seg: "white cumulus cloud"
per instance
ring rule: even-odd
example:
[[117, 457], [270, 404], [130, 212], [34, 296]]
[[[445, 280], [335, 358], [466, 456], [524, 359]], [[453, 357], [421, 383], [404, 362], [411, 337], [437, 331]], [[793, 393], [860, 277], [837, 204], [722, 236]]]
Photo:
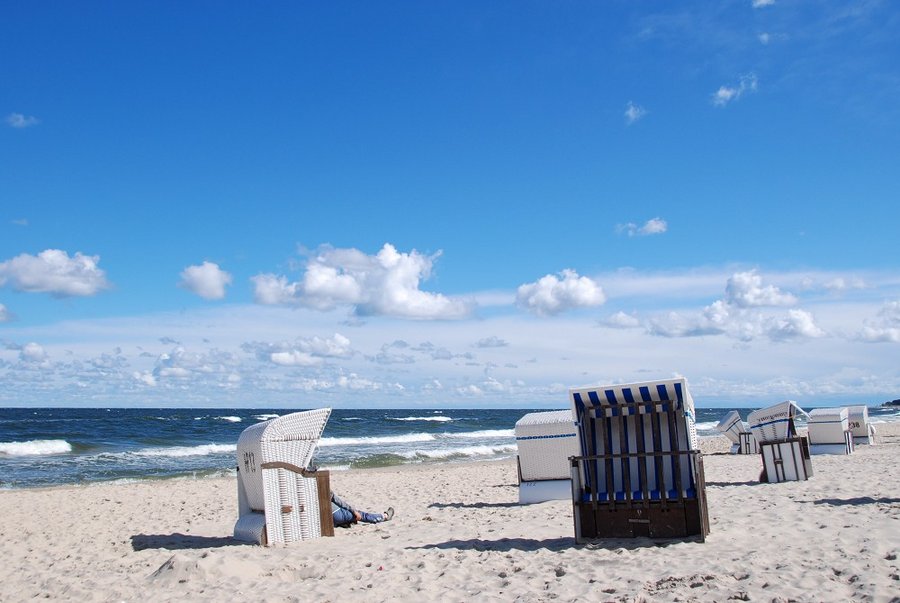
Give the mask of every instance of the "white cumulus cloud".
[[43, 347], [39, 344], [32, 342], [26, 344], [21, 348], [19, 356], [23, 362], [32, 363], [39, 363], [47, 360], [48, 356]]
[[858, 339], [863, 341], [877, 343], [881, 342], [894, 343], [900, 343], [900, 300], [885, 303], [874, 320], [866, 321], [867, 323], [858, 335]]
[[254, 284], [255, 300], [260, 304], [302, 306], [325, 311], [344, 305], [354, 307], [356, 315], [379, 315], [410, 319], [455, 319], [467, 317], [472, 311], [472, 303], [439, 294], [423, 291], [419, 288], [422, 281], [430, 278], [434, 262], [441, 252], [428, 257], [414, 250], [408, 253], [398, 252], [393, 245], [386, 244], [376, 255], [368, 255], [356, 249], [339, 249], [324, 247], [307, 261], [302, 279], [296, 282], [289, 282], [286, 277], [272, 274], [260, 274], [251, 279]]
[[29, 116], [19, 113], [12, 113], [6, 116], [5, 120], [8, 126], [20, 129], [27, 128], [36, 125], [41, 122], [34, 116]]
[[636, 316], [620, 311], [614, 314], [604, 321], [603, 324], [609, 327], [623, 329], [636, 328], [641, 326], [641, 321]]
[[775, 4], [775, 0], [752, 0], [752, 8], [760, 8], [768, 6], [771, 6]]
[[807, 311], [799, 309], [793, 309], [788, 311], [787, 316], [774, 318], [767, 321], [766, 335], [773, 340], [782, 340], [804, 338], [816, 338], [825, 336], [825, 332], [816, 325], [812, 314]]
[[761, 276], [755, 271], [734, 273], [727, 281], [725, 302], [743, 308], [765, 306], [783, 306], [795, 304], [797, 301], [796, 297], [789, 293], [784, 293], [772, 285], [763, 286]]
[[91, 296], [109, 287], [104, 271], [98, 267], [99, 256], [87, 256], [78, 252], [70, 258], [64, 250], [48, 249], [35, 256], [28, 254], [22, 254], [0, 264], [0, 286], [7, 285], [19, 291], [30, 292], [48, 293], [56, 297], [83, 296]]
[[182, 271], [179, 285], [205, 299], [213, 300], [225, 298], [225, 286], [232, 284], [232, 275], [222, 269], [215, 263], [204, 261], [201, 265], [190, 265]]
[[663, 219], [657, 217], [649, 220], [640, 226], [635, 223], [630, 223], [617, 225], [617, 232], [625, 232], [630, 236], [645, 236], [665, 233], [668, 227], [667, 222]]
[[723, 107], [733, 101], [739, 100], [745, 93], [752, 92], [756, 92], [758, 88], [758, 79], [755, 74], [751, 73], [746, 75], [741, 76], [739, 82], [733, 86], [722, 85], [717, 91], [712, 94], [711, 101], [714, 106]]
[[624, 114], [626, 125], [630, 125], [644, 117], [647, 113], [646, 109], [629, 101], [626, 106]]
[[7, 308], [4, 304], [0, 304], [0, 323], [7, 322], [12, 320], [12, 314]]
[[548, 274], [535, 282], [521, 285], [517, 291], [517, 305], [541, 316], [558, 314], [571, 309], [598, 306], [606, 302], [606, 297], [600, 285], [590, 278], [578, 275], [574, 270], [566, 269], [557, 276]]

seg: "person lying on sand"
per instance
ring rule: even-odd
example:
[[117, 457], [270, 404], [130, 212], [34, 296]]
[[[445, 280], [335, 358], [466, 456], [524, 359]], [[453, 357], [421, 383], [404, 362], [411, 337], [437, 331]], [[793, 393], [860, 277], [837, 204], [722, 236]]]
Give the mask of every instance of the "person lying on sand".
[[371, 513], [358, 510], [353, 506], [331, 491], [331, 502], [334, 525], [338, 527], [350, 526], [351, 524], [359, 522], [372, 523], [379, 523], [391, 520], [394, 514], [394, 510], [391, 506], [383, 513]]

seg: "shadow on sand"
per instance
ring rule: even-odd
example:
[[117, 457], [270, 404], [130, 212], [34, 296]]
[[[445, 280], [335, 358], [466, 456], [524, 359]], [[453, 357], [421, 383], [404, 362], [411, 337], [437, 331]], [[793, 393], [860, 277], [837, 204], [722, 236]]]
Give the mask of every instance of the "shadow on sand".
[[428, 508], [435, 508], [439, 509], [452, 508], [471, 508], [475, 509], [482, 508], [511, 508], [520, 506], [517, 502], [500, 502], [490, 503], [486, 502], [466, 503], [457, 502], [451, 503], [444, 503], [436, 502], [428, 505]]
[[197, 549], [242, 545], [246, 544], [229, 537], [216, 537], [189, 535], [178, 533], [171, 534], [140, 534], [131, 536], [133, 550], [138, 551], [148, 549], [163, 549], [174, 550]]
[[881, 497], [877, 498], [869, 497], [858, 497], [846, 499], [834, 499], [836, 498], [813, 500], [815, 501], [797, 501], [819, 505], [844, 506], [852, 506], [872, 504], [880, 504], [891, 505], [900, 503], [900, 498], [895, 498]]
[[444, 542], [413, 547], [407, 547], [408, 550], [452, 549], [465, 550], [509, 552], [513, 550], [526, 551], [535, 551], [543, 549], [557, 551], [581, 547], [592, 549], [617, 550], [623, 549], [630, 550], [645, 549], [651, 547], [664, 547], [675, 544], [695, 541], [699, 543], [699, 539], [689, 538], [685, 539], [657, 540], [646, 538], [613, 539], [593, 540], [582, 545], [577, 544], [573, 536], [541, 540], [526, 538], [503, 538], [496, 540], [473, 539], [465, 540], [452, 540]]

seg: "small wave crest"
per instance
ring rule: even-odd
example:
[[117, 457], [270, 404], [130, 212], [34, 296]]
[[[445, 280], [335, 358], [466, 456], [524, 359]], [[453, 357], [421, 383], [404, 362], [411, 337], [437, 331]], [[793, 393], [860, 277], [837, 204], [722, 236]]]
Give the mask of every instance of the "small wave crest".
[[235, 416], [217, 416], [219, 417], [215, 417], [217, 421], [218, 420], [235, 423], [237, 422], [241, 422], [242, 421], [241, 417]]
[[281, 415], [278, 414], [273, 413], [269, 414], [263, 414], [255, 415], [254, 418], [260, 421], [266, 421], [272, 419], [277, 418]]
[[319, 447], [340, 446], [364, 445], [385, 444], [400, 444], [407, 443], [426, 442], [435, 440], [435, 435], [424, 433], [413, 433], [393, 436], [349, 437], [324, 437], [319, 440]]
[[446, 448], [442, 448], [430, 450], [421, 449], [400, 453], [401, 456], [408, 459], [446, 459], [464, 457], [492, 456], [511, 453], [515, 452], [517, 449], [515, 445], [501, 445], [497, 446], [477, 446]]
[[514, 429], [499, 429], [497, 430], [484, 430], [468, 432], [463, 432], [446, 434], [442, 434], [443, 437], [451, 438], [470, 438], [474, 439], [485, 438], [492, 438], [515, 437]]
[[228, 453], [236, 451], [236, 445], [230, 444], [207, 444], [195, 446], [182, 446], [144, 449], [133, 453], [138, 456], [159, 457], [176, 457], [199, 456]]
[[64, 440], [31, 440], [33, 441], [13, 442], [0, 443], [0, 456], [33, 456], [63, 454], [69, 453], [73, 450], [71, 444]]
[[401, 421], [419, 421], [442, 422], [450, 422], [454, 420], [452, 417], [440, 416], [416, 417], [413, 416], [409, 417], [389, 417], [390, 420]]

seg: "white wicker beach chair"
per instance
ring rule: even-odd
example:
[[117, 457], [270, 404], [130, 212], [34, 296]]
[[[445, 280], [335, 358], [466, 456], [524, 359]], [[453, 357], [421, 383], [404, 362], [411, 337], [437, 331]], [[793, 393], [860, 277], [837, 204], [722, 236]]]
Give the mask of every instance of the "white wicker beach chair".
[[640, 383], [573, 389], [569, 390], [578, 429], [581, 455], [572, 459], [572, 490], [576, 541], [581, 542], [589, 538], [647, 536], [657, 538], [672, 538], [699, 535], [702, 540], [709, 531], [702, 458], [699, 450], [693, 401], [683, 378]]
[[868, 407], [864, 405], [848, 406], [848, 419], [849, 427], [852, 433], [854, 445], [874, 445], [876, 432], [875, 427], [869, 422]]
[[565, 500], [571, 496], [571, 475], [569, 458], [580, 454], [576, 428], [571, 410], [530, 413], [525, 415], [516, 422], [514, 431], [518, 450], [519, 496], [520, 504], [536, 503], [551, 500]]
[[813, 470], [810, 458], [808, 438], [799, 436], [795, 424], [795, 417], [799, 414], [807, 414], [793, 401], [786, 401], [769, 407], [751, 412], [748, 417], [751, 430], [758, 441], [763, 462], [763, 472], [762, 479], [771, 483], [805, 480], [812, 476]]
[[717, 426], [717, 430], [727, 437], [733, 444], [731, 450], [732, 454], [758, 454], [758, 444], [747, 423], [741, 420], [738, 411], [732, 410], [721, 419]]
[[234, 527], [234, 539], [262, 544], [285, 543], [333, 534], [328, 472], [307, 470], [331, 412], [329, 408], [289, 414], [250, 426], [242, 432], [237, 443], [239, 518]]
[[848, 408], [820, 408], [810, 411], [808, 422], [808, 434], [811, 454], [837, 454], [842, 455], [851, 454], [854, 449], [854, 443], [852, 433], [849, 428]]

